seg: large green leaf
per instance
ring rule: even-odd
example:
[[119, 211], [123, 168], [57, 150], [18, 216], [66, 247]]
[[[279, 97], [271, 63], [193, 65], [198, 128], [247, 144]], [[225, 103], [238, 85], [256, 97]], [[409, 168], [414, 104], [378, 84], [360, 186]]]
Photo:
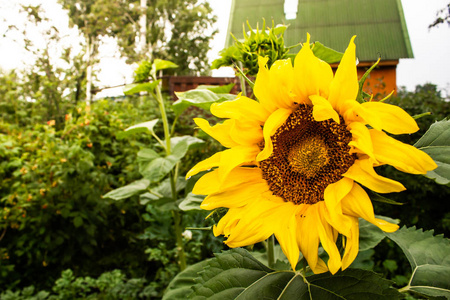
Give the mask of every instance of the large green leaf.
[[407, 257], [412, 267], [412, 276], [407, 286], [402, 289], [402, 291], [411, 291], [434, 297], [443, 296], [450, 300], [450, 240], [443, 237], [443, 235], [433, 236], [433, 231], [426, 231], [418, 230], [414, 227], [409, 228], [404, 227], [393, 233], [386, 233], [387, 237], [394, 241], [403, 251]]
[[232, 83], [225, 85], [221, 86], [213, 85], [200, 85], [195, 89], [206, 89], [211, 91], [215, 93], [222, 94], [226, 94], [230, 93], [235, 84], [233, 83]]
[[330, 64], [340, 62], [343, 56], [343, 53], [334, 50], [325, 46], [319, 42], [315, 42], [313, 47], [312, 50], [315, 56], [326, 62]]
[[427, 132], [418, 140], [414, 146], [431, 156], [438, 166], [435, 170], [429, 171], [425, 176], [434, 180], [440, 184], [446, 184], [450, 183], [450, 119], [447, 118], [431, 125]]
[[114, 200], [120, 200], [128, 198], [147, 189], [150, 183], [150, 181], [146, 179], [142, 179], [133, 182], [127, 185], [111, 191], [104, 195], [103, 197], [106, 198], [110, 198]]
[[[187, 147], [187, 149], [191, 149], [196, 147], [204, 143], [204, 141], [198, 138], [192, 136], [186, 135], [185, 136], [181, 136], [173, 137], [170, 139], [172, 149], [175, 149], [179, 143], [186, 143]], [[183, 148], [184, 150], [184, 145]]]
[[186, 268], [183, 272], [179, 273], [170, 283], [167, 288], [163, 296], [162, 300], [185, 300], [193, 291], [191, 287], [196, 284], [195, 280], [198, 276], [198, 273], [202, 271], [210, 262], [210, 258], [209, 260], [205, 260], [198, 263], [190, 266]]
[[[398, 299], [400, 294], [394, 289], [390, 288], [391, 282], [370, 271], [362, 270], [348, 269], [333, 275], [329, 273], [304, 277], [300, 271], [275, 271], [269, 268], [250, 255], [248, 251], [239, 248], [226, 251], [207, 261], [201, 263], [204, 270], [198, 273], [198, 277], [194, 279], [198, 283], [191, 288], [195, 291], [188, 298], [195, 299], [218, 299], [222, 300], [233, 299], [302, 299], [381, 299]], [[186, 284], [181, 284], [180, 288], [185, 292], [184, 297], [188, 295], [186, 289]], [[191, 282], [192, 271], [187, 276], [190, 284]], [[164, 299], [182, 299], [174, 297]], [[171, 289], [172, 294], [178, 289]]]
[[117, 135], [116, 135], [118, 139], [122, 139], [131, 135], [134, 134], [143, 132], [148, 134], [149, 133], [153, 135], [155, 135], [154, 131], [154, 127], [158, 121], [158, 119], [153, 120], [135, 125], [132, 126], [126, 129], [122, 132], [117, 133]]
[[228, 100], [235, 99], [236, 95], [224, 93], [216, 93], [208, 89], [196, 89], [183, 92], [177, 92], [176, 94], [179, 99], [173, 104], [173, 109], [175, 114], [179, 115], [186, 109], [191, 106], [193, 106], [208, 110], [210, 109], [211, 104]]
[[126, 85], [123, 91], [125, 95], [131, 95], [142, 92], [153, 92], [153, 91], [158, 84], [159, 84], [160, 80], [155, 80], [157, 81], [142, 83], [138, 83], [130, 84]]

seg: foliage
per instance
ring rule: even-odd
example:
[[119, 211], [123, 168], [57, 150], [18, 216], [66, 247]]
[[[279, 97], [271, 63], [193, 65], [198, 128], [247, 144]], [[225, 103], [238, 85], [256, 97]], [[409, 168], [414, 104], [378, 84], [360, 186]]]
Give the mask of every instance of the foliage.
[[288, 57], [289, 48], [285, 47], [284, 42], [284, 32], [288, 27], [284, 25], [279, 25], [275, 26], [273, 23], [271, 28], [266, 29], [266, 24], [264, 19], [263, 25], [261, 31], [258, 26], [255, 31], [248, 22], [249, 34], [245, 32], [245, 26], [243, 26], [244, 41], [240, 41], [233, 36], [235, 44], [221, 51], [221, 57], [212, 63], [212, 68], [215, 69], [225, 66], [236, 66], [243, 70], [244, 74], [252, 76], [256, 76], [258, 69], [258, 56], [267, 57], [269, 58], [268, 64], [269, 68], [277, 59], [284, 59]]
[[154, 288], [143, 278], [139, 278], [127, 279], [125, 275], [119, 270], [103, 273], [98, 278], [84, 277], [75, 277], [72, 270], [69, 269], [62, 272], [61, 277], [56, 280], [51, 292], [43, 290], [36, 293], [34, 286], [30, 286], [20, 291], [13, 292], [9, 290], [0, 294], [1, 299], [10, 300], [16, 300], [29, 299], [42, 300], [46, 299], [50, 300], [65, 299], [147, 299], [155, 295]]
[[433, 23], [429, 25], [429, 28], [435, 27], [441, 24], [448, 23], [446, 24], [450, 25], [450, 3], [446, 5], [448, 6], [439, 10], [436, 14], [437, 16]]
[[[176, 71], [179, 75], [198, 73], [205, 74], [209, 69], [206, 55], [209, 49], [209, 42], [216, 32], [212, 31], [211, 27], [216, 19], [208, 2], [196, 0], [172, 0], [168, 1], [156, 0], [148, 0], [148, 7], [144, 9], [146, 20], [146, 28], [141, 28], [140, 20], [143, 9], [133, 0], [121, 0], [120, 16], [125, 16], [115, 26], [119, 30], [115, 33], [122, 55], [127, 58], [128, 63], [151, 60], [158, 58], [172, 61], [180, 67]], [[146, 44], [144, 49], [140, 49], [137, 44], [141, 42], [141, 32], [145, 32], [145, 40]]]

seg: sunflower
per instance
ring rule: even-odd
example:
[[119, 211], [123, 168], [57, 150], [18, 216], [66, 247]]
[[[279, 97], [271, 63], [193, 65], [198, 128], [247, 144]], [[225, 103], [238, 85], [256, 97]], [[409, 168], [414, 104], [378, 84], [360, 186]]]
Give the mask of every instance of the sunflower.
[[[375, 172], [374, 167], [389, 164], [401, 171], [414, 174], [423, 174], [437, 167], [428, 155], [412, 146], [399, 142], [387, 134], [404, 134], [416, 132], [419, 128], [413, 118], [399, 107], [381, 102], [368, 102], [360, 103], [356, 101], [359, 87], [357, 75], [354, 38], [353, 36], [334, 76], [329, 64], [315, 57], [310, 47], [310, 35], [295, 58], [293, 67], [290, 59], [276, 61], [269, 70], [266, 65], [268, 58], [258, 57], [259, 69], [253, 90], [258, 101], [240, 95], [234, 100], [211, 105], [211, 113], [226, 120], [222, 123], [212, 126], [202, 118], [193, 119], [198, 126], [228, 149], [217, 153], [194, 166], [188, 173], [188, 177], [209, 169], [214, 169], [199, 179], [193, 190], [194, 194], [207, 195], [201, 205], [202, 209], [211, 210], [222, 207], [229, 209], [213, 229], [214, 234], [227, 236], [225, 243], [230, 247], [241, 247], [262, 241], [274, 234], [294, 270], [301, 252], [314, 273], [330, 272], [335, 273], [348, 267], [356, 257], [359, 249], [359, 216], [386, 232], [396, 231], [399, 226], [375, 217], [371, 201], [361, 185], [378, 193], [400, 192], [406, 188], [400, 183], [381, 176]], [[326, 264], [318, 255], [319, 243], [330, 257]], [[339, 233], [342, 237], [344, 252], [342, 256], [336, 243]]]

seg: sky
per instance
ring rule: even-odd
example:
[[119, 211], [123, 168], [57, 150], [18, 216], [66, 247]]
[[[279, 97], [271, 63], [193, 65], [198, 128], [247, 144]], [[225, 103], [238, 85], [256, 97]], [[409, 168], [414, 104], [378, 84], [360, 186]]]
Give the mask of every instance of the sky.
[[[397, 69], [397, 86], [404, 86], [409, 90], [414, 90], [416, 85], [430, 82], [436, 84], [438, 88], [444, 91], [444, 95], [450, 95], [450, 43], [450, 26], [443, 24], [428, 30], [428, 25], [432, 23], [436, 17], [436, 12], [447, 5], [448, 0], [402, 0], [403, 8], [414, 55], [414, 59], [401, 59]], [[31, 58], [27, 56], [20, 41], [12, 41], [9, 33], [4, 37], [3, 35], [9, 25], [20, 25], [25, 21], [17, 15], [18, 3], [43, 3], [48, 15], [55, 23], [60, 31], [66, 34], [60, 43], [78, 43], [79, 39], [74, 31], [69, 29], [67, 15], [62, 12], [60, 7], [55, 0], [0, 0], [0, 57], [0, 68], [5, 69], [21, 68], [25, 65], [32, 63]], [[127, 66], [114, 47], [114, 40], [106, 39], [101, 49], [102, 57], [100, 64], [97, 68], [98, 72], [99, 86], [112, 86], [131, 82], [133, 66]], [[220, 31], [214, 38], [211, 44], [212, 48], [208, 55], [211, 61], [218, 57], [218, 52], [224, 48], [231, 5], [231, 0], [208, 0], [219, 20], [214, 26]], [[233, 72], [229, 69], [214, 71], [213, 76], [233, 76]], [[106, 90], [98, 96], [121, 94], [121, 88]]]

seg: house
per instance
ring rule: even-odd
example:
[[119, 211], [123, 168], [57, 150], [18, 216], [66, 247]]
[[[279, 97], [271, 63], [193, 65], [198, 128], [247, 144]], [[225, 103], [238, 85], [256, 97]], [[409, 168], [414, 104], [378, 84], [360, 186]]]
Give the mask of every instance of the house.
[[[255, 29], [257, 22], [261, 28], [264, 18], [269, 27], [274, 19], [275, 24], [284, 24], [289, 26], [284, 35], [286, 46], [295, 45], [306, 40], [306, 33], [310, 32], [312, 41], [319, 41], [326, 46], [338, 51], [344, 52], [351, 37], [356, 34], [356, 54], [359, 60], [358, 69], [358, 75], [362, 76], [369, 67], [381, 56], [379, 67], [372, 71], [366, 83], [365, 91], [375, 95], [385, 95], [396, 89], [396, 67], [400, 58], [413, 58], [413, 54], [404, 17], [401, 1], [397, 0], [232, 0], [232, 5], [228, 30], [238, 39], [243, 37], [243, 23], [248, 22]], [[226, 42], [227, 48], [234, 41], [230, 35]], [[292, 49], [290, 53], [299, 51], [300, 47]], [[337, 64], [331, 66], [336, 68]]]

